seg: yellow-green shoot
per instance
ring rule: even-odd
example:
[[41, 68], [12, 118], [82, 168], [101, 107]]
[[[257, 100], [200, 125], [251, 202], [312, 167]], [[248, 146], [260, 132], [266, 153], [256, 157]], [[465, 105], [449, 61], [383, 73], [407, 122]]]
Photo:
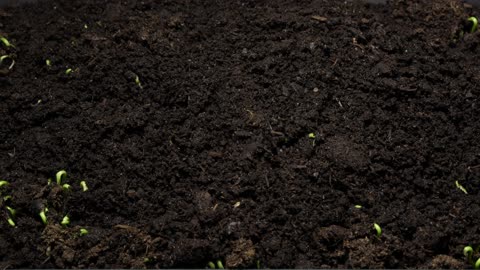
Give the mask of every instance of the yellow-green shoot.
[[62, 188], [64, 191], [68, 191], [71, 190], [71, 185], [67, 184], [63, 184], [62, 187]]
[[80, 231], [80, 236], [83, 236], [88, 234], [89, 233], [87, 229], [83, 228], [81, 228]]
[[1, 187], [5, 186], [9, 184], [9, 182], [4, 180], [0, 180], [0, 187]]
[[51, 60], [47, 59], [46, 58], [46, 62], [45, 60], [47, 66], [50, 67], [52, 63], [51, 64]]
[[56, 173], [56, 181], [58, 185], [62, 185], [62, 181], [67, 177], [67, 174], [65, 170], [60, 170], [60, 171]]
[[10, 213], [13, 218], [16, 214], [16, 210], [8, 206], [6, 206], [6, 208]]
[[474, 251], [472, 247], [470, 246], [466, 246], [465, 248], [464, 246], [463, 253], [464, 255], [467, 259], [470, 264], [473, 264], [473, 255]]
[[39, 214], [40, 217], [44, 225], [47, 225], [46, 208], [45, 210], [42, 210]]
[[467, 20], [467, 21], [472, 22], [472, 26], [470, 30], [470, 33], [474, 33], [477, 30], [478, 26], [478, 21], [476, 17], [469, 17]]
[[455, 181], [456, 187], [466, 194], [468, 194], [467, 190], [457, 181]]
[[12, 45], [5, 37], [1, 36], [0, 37], [0, 41], [7, 47], [11, 47], [15, 48], [16, 47]]
[[212, 262], [211, 261], [208, 263], [208, 267], [211, 269], [224, 269], [223, 262], [222, 264], [221, 260], [217, 260], [217, 264], [216, 265]]
[[64, 216], [61, 222], [61, 225], [66, 226], [70, 224], [70, 220], [67, 214], [66, 216]]
[[362, 207], [362, 205], [355, 205], [354, 207], [358, 209], [361, 209]]
[[135, 75], [135, 82], [140, 89], [144, 89], [143, 88], [138, 75]]
[[474, 269], [479, 269], [480, 267], [480, 258], [475, 262], [474, 267]]
[[88, 185], [87, 187], [86, 181], [82, 181], [81, 180], [80, 185], [82, 188], [83, 192], [86, 192], [88, 189]]
[[376, 223], [374, 223], [374, 228], [376, 232], [377, 237], [381, 237], [382, 231], [381, 227]]
[[67, 75], [70, 75], [73, 71], [73, 69], [69, 68], [65, 71], [66, 76]]
[[3, 63], [4, 60], [6, 59], [10, 59], [11, 61], [11, 63], [9, 67], [7, 68], [10, 70], [12, 69], [15, 64], [15, 62], [13, 58], [9, 55], [2, 55], [4, 56], [0, 56], [0, 64]]
[[8, 218], [7, 221], [9, 224], [10, 225], [13, 227], [17, 226], [16, 225], [12, 218]]

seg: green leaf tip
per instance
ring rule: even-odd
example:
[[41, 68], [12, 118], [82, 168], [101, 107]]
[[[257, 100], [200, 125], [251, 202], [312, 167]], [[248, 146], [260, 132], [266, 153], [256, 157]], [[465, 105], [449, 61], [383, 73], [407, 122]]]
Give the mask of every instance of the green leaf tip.
[[362, 207], [362, 205], [355, 205], [354, 207], [358, 209], [361, 209]]
[[83, 192], [84, 192], [88, 191], [88, 187], [86, 183], [86, 181], [82, 181], [81, 180], [80, 185], [82, 188]]
[[80, 236], [83, 236], [88, 234], [89, 233], [87, 229], [83, 228], [81, 228], [80, 231]]
[[0, 187], [5, 186], [9, 184], [9, 182], [5, 180], [0, 180]]
[[474, 33], [477, 30], [478, 26], [478, 22], [477, 18], [472, 16], [473, 17], [470, 17], [466, 20], [472, 22], [472, 26], [470, 30], [470, 33]]
[[208, 261], [208, 267], [211, 269], [215, 269], [216, 267], [214, 263], [210, 261], [209, 263]]
[[47, 211], [46, 209], [42, 211], [39, 213], [39, 215], [44, 225], [47, 225], [47, 218], [45, 212]]
[[218, 269], [224, 269], [223, 263], [222, 263], [220, 259], [219, 261], [218, 259], [217, 264]]
[[316, 138], [314, 137], [316, 137], [314, 133], [309, 133], [308, 136], [309, 138], [314, 139]]
[[0, 41], [7, 47], [11, 47], [15, 48], [5, 37], [1, 36], [0, 37]]
[[66, 216], [64, 216], [61, 222], [61, 225], [66, 226], [70, 224], [70, 220], [67, 214]]
[[56, 181], [58, 185], [61, 185], [62, 181], [67, 177], [67, 172], [65, 170], [61, 170], [56, 173]]
[[467, 190], [457, 181], [455, 181], [456, 187], [466, 194], [468, 194]]
[[374, 225], [374, 228], [376, 232], [377, 237], [381, 237], [382, 231], [381, 227], [376, 223], [372, 224]]
[[16, 225], [14, 221], [12, 220], [14, 219], [8, 218], [7, 221], [8, 222], [10, 226], [15, 227]]

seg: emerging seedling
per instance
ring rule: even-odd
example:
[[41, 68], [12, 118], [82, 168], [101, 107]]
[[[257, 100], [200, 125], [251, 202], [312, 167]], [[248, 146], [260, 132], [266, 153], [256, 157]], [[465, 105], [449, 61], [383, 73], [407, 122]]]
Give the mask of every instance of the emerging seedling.
[[65, 72], [66, 75], [69, 75], [74, 71], [70, 68], [68, 68]]
[[81, 180], [80, 185], [82, 188], [83, 192], [86, 192], [88, 189], [88, 185], [87, 187], [86, 181], [82, 181]]
[[463, 249], [463, 253], [465, 257], [467, 257], [468, 262], [471, 264], [473, 263], [473, 255], [474, 251], [472, 247], [471, 246], [467, 246]]
[[45, 226], [46, 224], [47, 226], [47, 218], [45, 212], [46, 214], [46, 209], [42, 210], [39, 214], [39, 215], [41, 219]]
[[9, 184], [9, 182], [4, 180], [0, 180], [0, 187], [1, 187], [5, 186]]
[[66, 216], [64, 216], [61, 222], [61, 225], [66, 226], [70, 224], [70, 220], [67, 214]]
[[223, 262], [222, 264], [221, 260], [217, 260], [217, 264], [216, 266], [213, 262], [209, 262], [208, 265], [208, 267], [211, 269], [224, 269]]
[[80, 236], [83, 236], [88, 234], [88, 230], [84, 228], [81, 228], [80, 231]]
[[381, 237], [382, 231], [381, 227], [376, 223], [374, 223], [374, 228], [376, 232], [377, 237]]
[[11, 63], [9, 67], [7, 68], [10, 70], [12, 69], [15, 64], [15, 62], [13, 58], [9, 55], [2, 55], [4, 56], [0, 56], [0, 64], [3, 63], [4, 60], [6, 59], [10, 59], [11, 61]]
[[6, 195], [8, 196], [4, 196], [3, 199], [5, 202], [12, 199], [12, 196], [10, 195]]
[[13, 218], [16, 214], [16, 210], [8, 206], [6, 206], [6, 208], [10, 213]]
[[314, 133], [310, 133], [309, 132], [308, 137], [313, 140], [312, 143], [313, 146], [315, 146], [315, 139], [316, 137]]
[[46, 58], [46, 62], [45, 60], [47, 66], [50, 67], [51, 65], [51, 60], [47, 59]]
[[140, 89], [144, 89], [143, 88], [138, 75], [135, 75], [135, 82]]
[[6, 37], [0, 36], [0, 41], [7, 47], [11, 47], [16, 48], [5, 38]]
[[16, 225], [14, 221], [12, 220], [14, 219], [8, 218], [7, 221], [9, 224], [10, 225], [13, 227], [17, 226]]
[[475, 269], [479, 269], [480, 267], [480, 258], [475, 262], [474, 267]]
[[477, 30], [478, 26], [478, 21], [476, 17], [469, 17], [467, 20], [467, 21], [472, 22], [472, 26], [470, 30], [470, 33], [474, 33]]
[[467, 190], [457, 181], [455, 181], [456, 187], [462, 191], [466, 194], [468, 194]]
[[68, 184], [64, 184], [63, 186], [62, 184], [62, 188], [64, 191], [68, 191], [71, 190], [71, 186]]
[[62, 181], [66, 178], [67, 174], [65, 170], [62, 170], [56, 173], [56, 181], [58, 185], [61, 185]]
[[355, 205], [354, 207], [358, 209], [361, 209], [363, 207], [360, 205]]

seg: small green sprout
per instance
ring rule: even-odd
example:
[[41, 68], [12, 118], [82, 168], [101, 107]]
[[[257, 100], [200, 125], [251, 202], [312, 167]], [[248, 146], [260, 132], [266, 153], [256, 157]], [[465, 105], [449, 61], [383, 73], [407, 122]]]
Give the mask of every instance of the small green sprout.
[[477, 260], [474, 265], [474, 269], [479, 269], [480, 267], [480, 258], [478, 259]]
[[88, 185], [87, 187], [86, 181], [82, 181], [81, 180], [80, 185], [82, 188], [83, 192], [86, 192], [88, 189]]
[[15, 63], [14, 59], [9, 55], [2, 55], [4, 56], [0, 56], [0, 64], [6, 59], [10, 59], [11, 61], [11, 63], [9, 67], [7, 68], [10, 70], [14, 67]]
[[224, 269], [223, 263], [222, 263], [220, 259], [219, 261], [218, 259], [217, 264], [218, 269]]
[[65, 191], [67, 191], [71, 190], [71, 185], [67, 184], [63, 184], [65, 185], [62, 185], [62, 189]]
[[9, 184], [9, 182], [4, 180], [0, 180], [0, 187], [5, 186]]
[[466, 20], [472, 22], [472, 26], [470, 30], [470, 33], [474, 33], [477, 30], [478, 26], [478, 21], [476, 17], [470, 17]]
[[314, 139], [315, 139], [315, 134], [313, 133], [309, 133], [308, 136], [309, 138]]
[[10, 213], [12, 217], [13, 215], [13, 218], [16, 214], [16, 210], [8, 206], [6, 206], [6, 208]]
[[47, 66], [50, 67], [51, 65], [52, 64], [50, 59], [46, 59], [46, 61], [45, 61]]
[[70, 224], [70, 220], [67, 214], [66, 216], [64, 216], [61, 222], [61, 225], [66, 226]]
[[381, 237], [382, 231], [381, 227], [376, 223], [374, 223], [374, 228], [376, 232], [377, 237]]
[[17, 226], [16, 225], [14, 221], [12, 220], [14, 219], [8, 218], [7, 220], [9, 224], [13, 227]]
[[135, 75], [135, 82], [140, 89], [144, 89], [143, 88], [138, 75]]
[[260, 269], [261, 263], [260, 265], [260, 260], [258, 260], [257, 259], [256, 264], [257, 269]]
[[211, 269], [224, 269], [223, 262], [222, 264], [221, 260], [217, 260], [217, 265], [216, 265], [212, 262], [211, 261], [208, 263], [208, 267]]
[[473, 263], [473, 259], [472, 259], [474, 251], [472, 247], [471, 246], [467, 246], [463, 249], [463, 253], [465, 257], [467, 257], [468, 262], [471, 264]]
[[466, 194], [468, 194], [467, 190], [457, 181], [455, 181], [456, 187], [462, 191]]
[[46, 224], [47, 226], [47, 218], [45, 213], [49, 210], [46, 207], [45, 210], [41, 211], [39, 214], [39, 215], [41, 219], [45, 226]]
[[73, 69], [69, 68], [65, 71], [66, 76], [67, 75], [70, 75], [73, 71]]
[[80, 236], [83, 236], [88, 234], [89, 233], [87, 229], [83, 228], [81, 228], [80, 231]]
[[5, 202], [9, 200], [12, 200], [12, 196], [10, 195], [6, 195], [8, 196], [4, 196], [3, 199]]
[[362, 207], [362, 205], [355, 205], [354, 207], [358, 209], [361, 209]]
[[215, 269], [216, 267], [214, 263], [210, 261], [209, 263], [208, 261], [208, 267], [211, 269]]
[[47, 181], [47, 185], [50, 186], [52, 182], [52, 178], [48, 178]]
[[86, 24], [84, 24], [84, 29], [88, 29], [88, 25]]
[[56, 173], [56, 181], [58, 185], [61, 185], [62, 181], [67, 177], [67, 174], [65, 170], [62, 170]]
[[0, 41], [7, 47], [11, 47], [15, 48], [16, 47], [12, 45], [5, 37], [1, 36], [0, 37]]

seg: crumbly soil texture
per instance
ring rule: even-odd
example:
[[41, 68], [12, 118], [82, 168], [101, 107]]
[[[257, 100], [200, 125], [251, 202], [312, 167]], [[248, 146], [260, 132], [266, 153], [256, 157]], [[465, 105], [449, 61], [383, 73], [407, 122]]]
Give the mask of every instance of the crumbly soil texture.
[[[0, 43], [0, 55], [7, 55], [0, 64], [0, 178], [9, 182], [0, 188], [0, 268], [202, 268], [219, 260], [229, 268], [473, 268], [462, 253], [466, 244], [476, 249], [480, 242], [480, 88], [480, 32], [470, 32], [469, 16], [480, 15], [476, 7], [454, 0], [389, 1], [385, 4], [328, 0], [243, 0], [221, 1], [192, 0], [136, 1], [100, 0], [44, 1], [0, 9], [0, 34], [11, 43]], [[54, 175], [62, 169], [68, 173], [59, 186]], [[86, 181], [89, 190], [83, 192], [79, 181]], [[70, 217], [69, 225], [60, 225], [64, 216]], [[382, 234], [378, 236], [372, 224], [382, 227]], [[45, 225], [38, 214], [44, 210], [47, 220]], [[89, 233], [80, 235], [81, 227]], [[473, 260], [480, 256], [475, 250]]]

